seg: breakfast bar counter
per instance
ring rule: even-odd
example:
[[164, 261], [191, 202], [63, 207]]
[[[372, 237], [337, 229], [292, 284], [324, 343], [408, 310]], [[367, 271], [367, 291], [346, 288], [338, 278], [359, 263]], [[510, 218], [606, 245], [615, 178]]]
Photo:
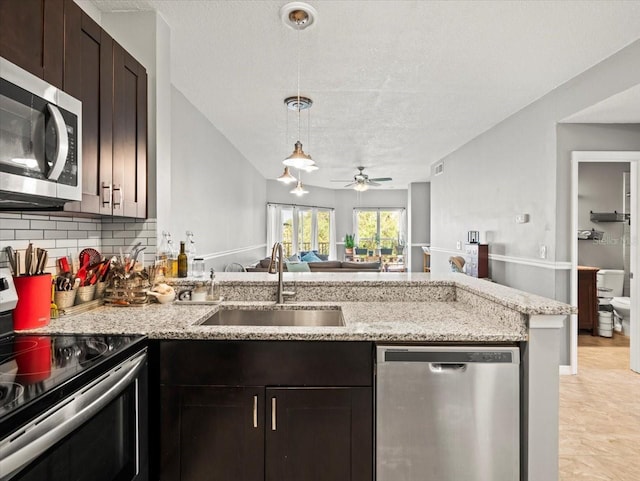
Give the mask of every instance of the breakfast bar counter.
[[[573, 312], [571, 306], [489, 282], [458, 274], [437, 277], [430, 274], [390, 273], [359, 273], [354, 275], [332, 274], [285, 273], [285, 288], [297, 292], [294, 300], [278, 307], [274, 302], [277, 283], [275, 276], [264, 273], [221, 273], [217, 278], [225, 301], [220, 305], [152, 304], [141, 307], [103, 307], [84, 313], [52, 320], [49, 325], [34, 332], [55, 333], [145, 334], [154, 339], [287, 340], [307, 340], [411, 342], [514, 342], [527, 340], [529, 316], [534, 315], [567, 315]], [[296, 326], [217, 326], [200, 324], [221, 309], [231, 308], [265, 310], [278, 309], [341, 309], [345, 326], [300, 327]], [[176, 281], [176, 290], [194, 280]]]

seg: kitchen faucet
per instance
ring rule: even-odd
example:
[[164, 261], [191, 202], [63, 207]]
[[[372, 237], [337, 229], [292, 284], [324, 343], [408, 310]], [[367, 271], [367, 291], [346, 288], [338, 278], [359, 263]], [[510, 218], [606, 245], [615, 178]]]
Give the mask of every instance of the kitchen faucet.
[[294, 297], [296, 293], [293, 291], [284, 291], [283, 280], [283, 248], [281, 242], [276, 242], [273, 246], [269, 266], [267, 272], [271, 274], [276, 274], [276, 264], [277, 266], [278, 280], [277, 295], [276, 304], [284, 304], [284, 299]]

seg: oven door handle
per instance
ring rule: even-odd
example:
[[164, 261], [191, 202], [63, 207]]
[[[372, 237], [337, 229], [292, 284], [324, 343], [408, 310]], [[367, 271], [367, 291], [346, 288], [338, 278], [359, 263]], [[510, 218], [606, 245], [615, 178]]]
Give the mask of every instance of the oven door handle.
[[64, 119], [59, 109], [55, 105], [47, 104], [53, 123], [57, 138], [57, 147], [55, 157], [50, 170], [47, 174], [47, 178], [53, 181], [57, 181], [64, 169], [68, 153], [69, 145], [69, 140]]
[[18, 436], [10, 435], [4, 440], [0, 442], [0, 471], [2, 478], [22, 469], [66, 436], [86, 422], [113, 400], [135, 379], [144, 366], [147, 357], [146, 352], [142, 353], [124, 362], [105, 374], [88, 386], [78, 391], [71, 399], [67, 398], [27, 425], [18, 430]]

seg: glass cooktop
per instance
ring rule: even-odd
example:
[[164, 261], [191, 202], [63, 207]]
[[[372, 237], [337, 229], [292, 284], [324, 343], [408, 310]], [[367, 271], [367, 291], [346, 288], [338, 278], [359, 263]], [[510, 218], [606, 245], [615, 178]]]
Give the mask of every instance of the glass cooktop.
[[0, 439], [21, 424], [28, 421], [90, 381], [144, 347], [146, 343], [146, 336], [90, 335], [48, 335], [16, 334], [0, 338]]

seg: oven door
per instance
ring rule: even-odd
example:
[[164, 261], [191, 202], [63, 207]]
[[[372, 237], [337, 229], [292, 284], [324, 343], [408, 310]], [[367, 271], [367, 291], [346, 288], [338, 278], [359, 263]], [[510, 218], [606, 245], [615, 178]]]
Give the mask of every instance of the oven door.
[[74, 395], [71, 400], [66, 399], [27, 426], [20, 429], [23, 433], [0, 443], [0, 480], [5, 481], [53, 481], [66, 480], [87, 481], [146, 481], [148, 477], [146, 392], [147, 388], [146, 353], [142, 353], [130, 359]]

